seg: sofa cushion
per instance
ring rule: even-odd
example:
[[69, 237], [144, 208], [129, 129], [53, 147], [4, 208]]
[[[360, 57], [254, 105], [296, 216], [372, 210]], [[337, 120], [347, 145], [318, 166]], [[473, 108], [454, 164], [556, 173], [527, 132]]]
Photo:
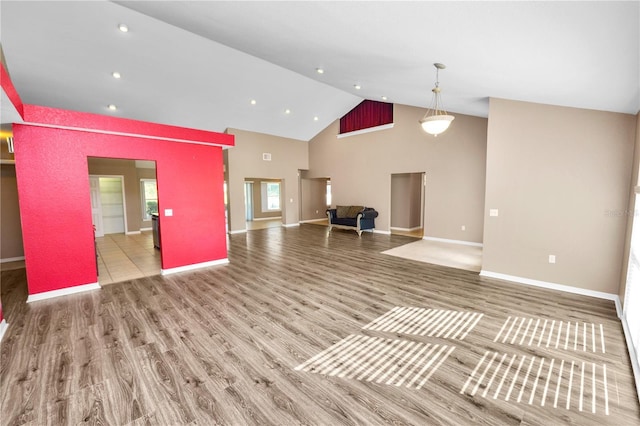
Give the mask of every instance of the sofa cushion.
[[357, 216], [364, 208], [363, 206], [336, 206], [336, 218], [356, 218]]
[[358, 214], [358, 213], [363, 212], [361, 211], [365, 208], [362, 206], [350, 206], [346, 217], [352, 218], [356, 218]]
[[351, 206], [336, 206], [336, 217], [339, 218], [345, 218], [350, 217], [346, 214], [348, 214], [350, 207]]

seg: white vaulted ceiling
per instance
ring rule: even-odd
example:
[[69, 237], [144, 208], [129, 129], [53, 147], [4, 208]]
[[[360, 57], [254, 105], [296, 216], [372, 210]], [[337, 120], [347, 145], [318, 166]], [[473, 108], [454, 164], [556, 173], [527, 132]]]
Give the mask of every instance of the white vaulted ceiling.
[[[502, 98], [635, 114], [640, 108], [640, 3], [635, 1], [617, 2], [335, 2], [151, 1], [15, 2], [3, 0], [0, 4], [1, 41], [11, 77], [24, 102], [216, 131], [230, 127], [304, 140], [308, 140], [365, 98], [423, 107], [428, 106], [435, 77], [434, 61], [448, 65], [439, 75], [445, 107], [452, 112], [486, 117], [489, 97]], [[131, 30], [123, 34], [116, 26], [125, 22]], [[123, 77], [117, 81], [110, 74], [118, 70]], [[107, 110], [109, 103], [119, 106], [115, 113]]]

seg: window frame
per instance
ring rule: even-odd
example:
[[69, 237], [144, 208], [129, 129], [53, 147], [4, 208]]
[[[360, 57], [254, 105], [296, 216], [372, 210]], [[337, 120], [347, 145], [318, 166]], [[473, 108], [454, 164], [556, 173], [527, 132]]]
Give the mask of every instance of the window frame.
[[[157, 179], [151, 178], [140, 178], [140, 195], [142, 215], [142, 221], [151, 221], [151, 214], [147, 214], [147, 201], [155, 201], [158, 205], [158, 211], [159, 209], [157, 189]], [[156, 186], [156, 198], [148, 200], [146, 197], [145, 184], [147, 182], [154, 182]]]

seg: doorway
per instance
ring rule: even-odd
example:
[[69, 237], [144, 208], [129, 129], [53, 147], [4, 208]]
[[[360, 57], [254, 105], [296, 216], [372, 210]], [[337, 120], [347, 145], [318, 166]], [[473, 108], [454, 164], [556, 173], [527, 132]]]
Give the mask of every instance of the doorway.
[[101, 237], [106, 234], [127, 233], [127, 226], [125, 214], [124, 184], [122, 176], [103, 176], [89, 175], [90, 185], [92, 213], [94, 227], [97, 237]]
[[281, 179], [259, 178], [251, 177], [253, 178], [245, 178], [245, 209], [246, 229], [251, 230], [282, 226], [283, 220], [283, 182]]
[[88, 157], [88, 166], [92, 217], [95, 230], [96, 254], [98, 273], [98, 280], [101, 285], [160, 274], [161, 270], [161, 251], [153, 248], [152, 215], [158, 212], [158, 198], [156, 178], [156, 162], [151, 161]]
[[410, 236], [418, 238], [422, 238], [424, 234], [424, 194], [426, 174], [422, 172], [416, 173], [400, 173], [391, 175], [391, 191], [390, 232], [393, 234]]

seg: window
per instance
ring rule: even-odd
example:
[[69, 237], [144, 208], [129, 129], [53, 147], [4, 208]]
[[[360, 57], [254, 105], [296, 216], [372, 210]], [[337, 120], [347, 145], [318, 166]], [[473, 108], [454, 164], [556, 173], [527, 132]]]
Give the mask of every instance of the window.
[[261, 182], [262, 207], [262, 211], [264, 212], [281, 211], [280, 202], [280, 182]]
[[332, 205], [331, 186], [331, 181], [328, 180], [326, 183], [326, 204], [327, 206], [331, 206]]
[[158, 213], [158, 205], [157, 184], [155, 179], [141, 179], [141, 189], [142, 213], [142, 219], [146, 221], [151, 220], [151, 213]]

